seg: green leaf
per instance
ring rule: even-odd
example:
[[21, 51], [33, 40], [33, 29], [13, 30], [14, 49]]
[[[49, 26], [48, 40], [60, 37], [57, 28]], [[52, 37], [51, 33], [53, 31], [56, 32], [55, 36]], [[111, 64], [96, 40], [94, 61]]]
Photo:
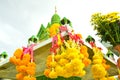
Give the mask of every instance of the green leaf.
[[51, 79], [43, 75], [44, 76], [40, 76], [36, 77], [37, 79], [38, 80], [83, 80], [79, 77], [74, 77], [74, 76], [69, 78], [59, 77], [55, 79]]

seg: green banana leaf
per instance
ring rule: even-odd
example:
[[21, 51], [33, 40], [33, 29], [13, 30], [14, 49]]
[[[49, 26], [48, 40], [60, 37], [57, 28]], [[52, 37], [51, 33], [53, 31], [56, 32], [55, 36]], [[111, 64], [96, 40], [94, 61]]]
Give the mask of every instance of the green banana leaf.
[[79, 77], [71, 77], [69, 78], [59, 77], [55, 79], [51, 79], [46, 77], [44, 75], [42, 76], [37, 77], [36, 76], [37, 80], [83, 80]]

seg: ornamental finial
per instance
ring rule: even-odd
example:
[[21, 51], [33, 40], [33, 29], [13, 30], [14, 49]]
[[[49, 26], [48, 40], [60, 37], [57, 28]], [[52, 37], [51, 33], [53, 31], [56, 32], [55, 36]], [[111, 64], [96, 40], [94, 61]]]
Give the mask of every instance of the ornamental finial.
[[55, 13], [57, 13], [57, 9], [55, 5]]

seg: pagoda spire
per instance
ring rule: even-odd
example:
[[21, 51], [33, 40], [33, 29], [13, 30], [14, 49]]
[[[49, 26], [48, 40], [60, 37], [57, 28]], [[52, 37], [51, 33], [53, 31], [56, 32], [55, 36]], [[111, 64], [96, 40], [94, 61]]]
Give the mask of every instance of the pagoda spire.
[[57, 7], [55, 5], [55, 15], [57, 12]]
[[60, 23], [60, 16], [57, 14], [57, 10], [55, 5], [55, 13], [52, 17], [51, 20], [51, 24], [58, 23]]

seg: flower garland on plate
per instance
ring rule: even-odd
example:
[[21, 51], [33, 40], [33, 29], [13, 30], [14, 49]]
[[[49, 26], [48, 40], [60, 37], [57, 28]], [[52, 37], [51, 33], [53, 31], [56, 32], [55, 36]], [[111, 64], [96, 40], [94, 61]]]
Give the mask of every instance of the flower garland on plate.
[[108, 75], [107, 71], [110, 67], [110, 65], [106, 64], [106, 60], [103, 58], [103, 54], [101, 50], [103, 50], [101, 48], [96, 46], [95, 41], [95, 39], [90, 36], [89, 35], [86, 39], [86, 40], [91, 46], [94, 53], [93, 58], [92, 66], [91, 70], [93, 75], [93, 78], [96, 80], [115, 80], [115, 78], [113, 77], [108, 77]]
[[17, 74], [16, 75], [16, 79], [19, 80], [36, 80], [35, 76], [33, 75], [35, 75], [35, 71], [36, 65], [33, 59], [33, 50], [32, 49], [34, 45], [32, 45], [26, 48], [24, 46], [23, 49], [18, 48], [20, 49], [16, 49], [16, 51], [15, 51], [13, 56], [11, 57], [10, 58], [10, 62], [14, 64], [15, 64], [17, 72], [19, 73]]
[[[51, 51], [51, 55], [48, 56], [46, 61], [46, 65], [47, 69], [45, 69], [44, 74], [46, 77], [53, 78], [57, 78], [59, 76], [66, 78], [73, 76], [80, 76], [78, 77], [84, 76], [86, 72], [85, 73], [84, 67], [86, 67], [92, 62], [90, 61], [92, 60], [88, 59], [89, 55], [87, 51], [87, 47], [85, 46], [84, 45], [82, 40], [82, 36], [80, 34], [76, 34], [73, 32], [71, 32], [64, 30], [62, 30], [68, 32], [66, 36], [61, 35], [63, 34], [58, 34], [54, 36], [52, 42], [52, 46], [50, 50]], [[59, 29], [67, 29], [65, 27], [67, 26], [60, 26], [63, 27]], [[61, 30], [59, 30], [61, 31], [63, 31]]]

